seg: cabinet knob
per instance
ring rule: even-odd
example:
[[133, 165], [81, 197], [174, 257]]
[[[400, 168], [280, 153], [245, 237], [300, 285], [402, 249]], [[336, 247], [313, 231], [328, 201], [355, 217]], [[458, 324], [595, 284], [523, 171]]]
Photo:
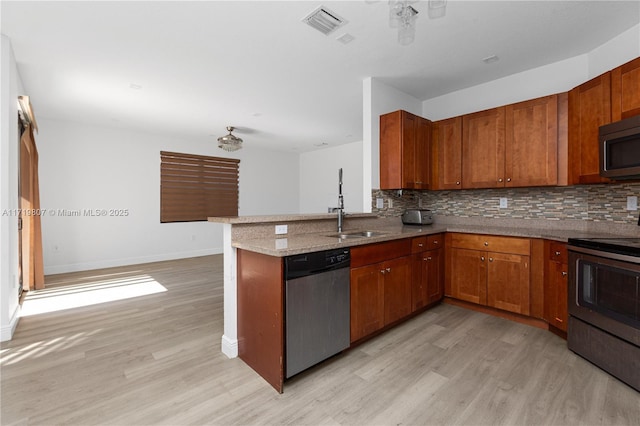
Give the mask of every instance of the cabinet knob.
[[383, 269], [379, 271], [381, 272], [380, 273], [384, 274], [387, 272]]
[[480, 260], [483, 261], [485, 260], [485, 257], [483, 256], [481, 256]]
[[490, 244], [488, 242], [484, 242], [484, 246], [488, 246]]
[[558, 323], [562, 323], [565, 322], [561, 319], [557, 317], [555, 317], [555, 321], [560, 322]]
[[423, 261], [426, 261], [430, 259], [431, 258], [423, 258]]
[[419, 247], [423, 247], [423, 244], [421, 243], [418, 244]]
[[489, 260], [491, 262], [493, 262], [494, 259], [490, 257]]
[[435, 240], [433, 241], [434, 245], [438, 245], [439, 243], [439, 241], [437, 240]]
[[507, 182], [511, 182], [511, 178], [507, 178]]
[[499, 178], [498, 181], [499, 182], [501, 182], [499, 183], [503, 182], [503, 178]]
[[563, 278], [565, 276], [567, 276], [567, 272], [563, 271], [562, 270], [562, 274]]
[[555, 251], [555, 256], [560, 256], [561, 252], [559, 251]]
[[460, 181], [456, 181], [456, 185], [460, 185]]
[[432, 259], [432, 257], [427, 257], [427, 261], [431, 261]]
[[391, 272], [391, 268], [389, 267], [390, 268], [386, 268], [386, 272], [390, 273]]

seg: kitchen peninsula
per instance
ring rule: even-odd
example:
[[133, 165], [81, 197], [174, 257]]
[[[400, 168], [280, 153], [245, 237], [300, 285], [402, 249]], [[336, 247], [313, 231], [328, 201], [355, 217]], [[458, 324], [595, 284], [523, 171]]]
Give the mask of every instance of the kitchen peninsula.
[[[407, 240], [408, 254], [413, 254], [410, 241], [433, 235], [452, 235], [473, 234], [498, 237], [510, 237], [514, 240], [531, 241], [530, 252], [527, 244], [527, 255], [530, 259], [531, 280], [527, 291], [526, 310], [512, 315], [522, 314], [541, 324], [545, 324], [543, 320], [544, 253], [545, 241], [565, 243], [569, 237], [586, 237], [616, 235], [640, 235], [640, 228], [624, 225], [618, 227], [594, 222], [574, 221], [520, 220], [474, 218], [436, 217], [434, 224], [420, 227], [403, 226], [398, 217], [384, 218], [368, 213], [359, 213], [346, 216], [344, 233], [360, 230], [376, 231], [375, 236], [343, 239], [336, 236], [336, 214], [257, 216], [222, 218], [209, 218], [211, 222], [222, 223], [224, 228], [224, 334], [222, 338], [222, 351], [229, 357], [238, 357], [238, 340], [243, 338], [238, 335], [238, 252], [254, 253], [269, 261], [279, 280], [282, 279], [282, 259], [293, 255], [347, 247], [354, 249], [377, 246], [384, 247], [390, 242]], [[282, 391], [282, 376], [269, 380], [278, 391]], [[456, 303], [455, 298], [446, 298]]]

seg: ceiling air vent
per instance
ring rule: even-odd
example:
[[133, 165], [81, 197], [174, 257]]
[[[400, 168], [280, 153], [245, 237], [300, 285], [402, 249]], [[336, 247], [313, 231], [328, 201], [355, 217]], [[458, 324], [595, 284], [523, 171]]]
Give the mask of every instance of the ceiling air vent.
[[320, 6], [303, 19], [307, 24], [326, 35], [330, 34], [338, 28], [346, 24], [348, 22], [324, 6]]

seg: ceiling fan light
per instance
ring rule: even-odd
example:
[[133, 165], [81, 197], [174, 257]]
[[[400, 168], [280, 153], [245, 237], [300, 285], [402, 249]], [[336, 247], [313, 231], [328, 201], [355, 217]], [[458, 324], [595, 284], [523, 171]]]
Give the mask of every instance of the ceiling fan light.
[[218, 147], [224, 150], [229, 152], [236, 151], [242, 148], [243, 139], [239, 138], [232, 134], [234, 127], [228, 125], [227, 130], [230, 132], [226, 135], [222, 136], [217, 139], [218, 143]]

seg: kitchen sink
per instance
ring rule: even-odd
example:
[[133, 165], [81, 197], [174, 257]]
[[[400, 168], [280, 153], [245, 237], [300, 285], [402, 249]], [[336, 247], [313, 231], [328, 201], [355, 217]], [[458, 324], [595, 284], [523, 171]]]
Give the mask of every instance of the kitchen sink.
[[327, 235], [329, 237], [334, 237], [342, 239], [368, 238], [380, 236], [387, 234], [385, 232], [365, 230], [366, 231], [358, 231], [351, 231], [343, 232]]

